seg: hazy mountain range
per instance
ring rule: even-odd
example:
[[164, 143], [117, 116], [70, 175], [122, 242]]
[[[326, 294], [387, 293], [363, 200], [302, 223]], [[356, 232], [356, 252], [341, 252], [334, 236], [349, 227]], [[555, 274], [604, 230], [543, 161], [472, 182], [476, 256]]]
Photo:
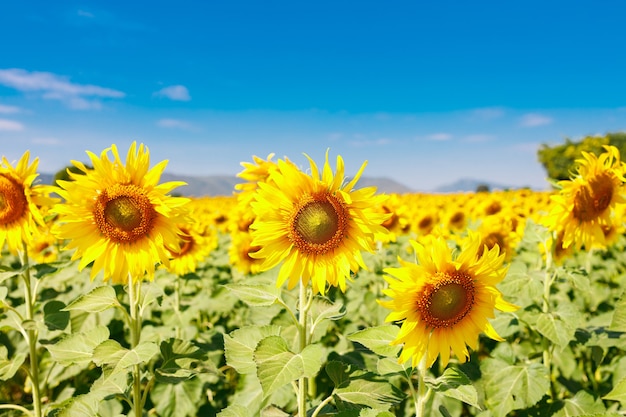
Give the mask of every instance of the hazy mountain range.
[[[159, 182], [178, 181], [182, 181], [188, 184], [174, 189], [174, 193], [186, 196], [228, 196], [233, 194], [235, 185], [242, 182], [241, 178], [226, 175], [194, 176], [179, 175], [170, 173], [163, 173]], [[420, 192], [448, 193], [455, 192], [468, 192], [475, 191], [479, 185], [487, 185], [490, 190], [518, 188], [505, 185], [479, 180], [465, 178], [450, 184], [441, 186], [431, 190], [415, 190], [401, 183], [389, 178], [383, 177], [362, 177], [357, 184], [359, 188], [370, 186], [376, 186], [379, 193], [399, 193], [397, 194]], [[54, 175], [46, 173], [41, 173], [38, 179], [45, 184], [52, 184]]]

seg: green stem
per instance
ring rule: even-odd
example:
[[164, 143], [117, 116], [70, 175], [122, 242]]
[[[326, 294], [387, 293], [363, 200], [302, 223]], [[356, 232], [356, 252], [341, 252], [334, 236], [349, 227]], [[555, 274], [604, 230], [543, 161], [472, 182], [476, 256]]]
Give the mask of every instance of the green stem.
[[428, 354], [424, 354], [424, 356], [421, 360], [418, 367], [418, 383], [416, 397], [415, 401], [416, 407], [416, 417], [421, 417], [425, 416], [425, 406], [428, 394], [424, 381], [427, 368], [426, 363]]
[[[39, 361], [37, 349], [38, 332], [32, 325], [27, 331], [27, 339], [29, 346], [30, 375], [32, 384], [33, 410], [33, 417], [42, 417], [39, 377]], [[25, 287], [26, 320], [34, 320], [34, 315], [36, 296], [33, 292], [32, 283], [32, 278], [30, 272], [29, 261], [26, 242], [23, 242], [23, 252], [20, 254], [21, 262], [24, 268], [24, 272], [22, 275], [24, 281]]]
[[0, 404], [0, 409], [12, 409], [20, 411], [25, 415], [30, 416], [34, 415], [31, 411], [21, 406], [12, 404]]
[[[556, 277], [556, 271], [553, 270], [553, 256], [554, 244], [551, 248], [544, 242], [546, 257], [543, 292], [543, 301], [542, 312], [545, 314], [549, 314], [551, 309], [550, 305], [551, 287]], [[552, 346], [550, 341], [544, 337], [542, 341], [542, 345], [543, 351], [542, 355], [543, 361], [543, 365], [547, 368], [550, 381], [550, 389], [549, 393], [551, 398], [554, 398], [554, 388], [551, 362], [552, 364]], [[557, 238], [553, 238], [553, 242], [555, 242]]]
[[176, 327], [176, 338], [179, 339], [181, 338], [181, 328], [183, 324], [182, 319], [180, 313], [180, 283], [181, 277], [177, 275], [175, 279], [174, 288], [174, 305], [175, 315], [177, 316], [180, 325]]
[[[134, 349], [139, 344], [141, 329], [141, 314], [140, 316], [138, 297], [139, 297], [141, 281], [134, 283], [133, 278], [129, 273], [128, 292], [129, 300], [130, 320], [130, 324], [131, 349]], [[143, 409], [141, 386], [141, 372], [140, 363], [133, 366], [133, 386], [132, 399], [133, 409], [135, 417], [141, 417]]]
[[323, 408], [326, 405], [333, 399], [334, 391], [332, 393], [318, 405], [312, 414], [311, 417], [317, 417], [319, 413]]
[[[308, 287], [301, 282], [299, 283], [299, 323], [298, 327], [299, 335], [299, 343], [300, 353], [308, 345], [308, 336], [307, 325], [308, 319], [307, 315], [310, 302], [307, 292]], [[298, 417], [306, 417], [306, 406], [307, 384], [307, 377], [300, 377], [298, 383], [298, 392], [297, 396], [298, 404]]]

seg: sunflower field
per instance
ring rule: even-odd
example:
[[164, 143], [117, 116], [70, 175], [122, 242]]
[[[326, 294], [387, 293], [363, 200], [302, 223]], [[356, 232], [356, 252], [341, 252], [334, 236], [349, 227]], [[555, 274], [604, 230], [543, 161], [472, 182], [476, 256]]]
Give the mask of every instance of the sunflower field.
[[182, 182], [159, 182], [168, 161], [151, 164], [148, 147], [133, 143], [124, 155], [113, 145], [98, 154], [87, 151], [91, 165], [73, 161], [67, 179], [48, 185], [38, 182], [38, 159], [27, 152], [14, 164], [2, 157], [0, 177], [0, 416], [62, 417], [101, 416], [337, 417], [450, 416], [617, 416], [626, 415], [626, 229], [626, 167], [617, 148], [606, 145], [599, 155], [583, 152], [571, 177], [554, 184], [554, 191], [517, 190], [445, 194], [381, 194], [373, 187], [358, 187], [366, 165], [346, 178], [342, 156], [300, 167], [287, 159], [251, 157], [238, 175], [243, 180], [228, 197], [179, 197], [175, 190]]

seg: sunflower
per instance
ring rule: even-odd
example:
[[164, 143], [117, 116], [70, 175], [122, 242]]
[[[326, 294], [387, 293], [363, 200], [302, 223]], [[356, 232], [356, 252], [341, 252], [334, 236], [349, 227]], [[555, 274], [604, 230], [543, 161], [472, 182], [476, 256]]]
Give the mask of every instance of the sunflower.
[[[94, 262], [90, 274], [92, 280], [102, 270], [105, 280], [111, 279], [113, 283], [126, 283], [130, 274], [135, 282], [142, 280], [146, 274], [151, 281], [154, 277], [155, 265], [160, 264], [169, 265], [169, 254], [166, 248], [179, 248], [178, 223], [184, 221], [182, 206], [189, 201], [185, 198], [168, 196], [169, 191], [185, 183], [177, 182], [157, 183], [168, 161], [163, 161], [149, 169], [149, 149], [142, 144], [138, 148], [134, 141], [129, 149], [125, 165], [121, 160], [115, 144], [101, 152], [100, 157], [88, 151], [88, 155], [94, 168], [89, 170], [82, 162], [72, 161], [80, 172], [74, 173], [68, 171], [71, 181], [58, 181], [60, 188], [57, 192], [65, 201], [55, 206], [52, 210], [60, 216], [52, 231], [58, 238], [68, 240], [65, 249], [75, 250], [71, 259], [80, 259], [79, 270]], [[113, 160], [109, 159], [109, 151], [113, 156]]]
[[503, 267], [504, 255], [500, 254], [498, 246], [485, 250], [479, 258], [481, 236], [469, 230], [469, 235], [455, 260], [444, 238], [433, 238], [427, 247], [412, 240], [419, 264], [399, 260], [401, 267], [385, 269], [389, 286], [383, 293], [392, 299], [378, 302], [384, 307], [393, 310], [386, 318], [386, 322], [402, 322], [399, 334], [392, 344], [403, 344], [399, 362], [404, 363], [410, 359], [414, 368], [425, 356], [427, 366], [431, 366], [440, 354], [442, 366], [448, 365], [451, 349], [462, 363], [469, 357], [467, 346], [477, 350], [479, 335], [482, 331], [492, 339], [503, 341], [487, 319], [494, 317], [494, 308], [503, 311], [515, 311], [517, 307], [505, 301], [496, 286], [505, 276], [508, 267]]
[[40, 228], [45, 226], [45, 223], [42, 210], [55, 202], [49, 197], [52, 187], [33, 183], [38, 175], [37, 168], [40, 159], [36, 158], [29, 164], [30, 152], [26, 150], [14, 168], [3, 155], [0, 167], [0, 251], [7, 244], [9, 251], [14, 254], [23, 250], [24, 243], [31, 242], [40, 232]]
[[353, 190], [366, 165], [366, 161], [355, 176], [344, 186], [344, 160], [338, 155], [334, 176], [329, 163], [327, 154], [321, 177], [316, 163], [305, 154], [310, 163], [311, 175], [304, 174], [292, 163], [280, 159], [266, 182], [259, 182], [256, 196], [251, 205], [256, 217], [251, 227], [253, 239], [250, 245], [261, 247], [258, 251], [249, 255], [262, 260], [261, 270], [267, 270], [283, 262], [278, 276], [277, 285], [281, 287], [288, 278], [288, 288], [292, 290], [300, 280], [304, 286], [312, 279], [313, 292], [324, 294], [327, 284], [340, 287], [343, 292], [346, 288], [346, 279], [350, 279], [351, 270], [367, 269], [360, 251], [374, 252], [375, 243], [374, 235], [387, 233], [386, 229], [380, 224], [390, 216], [378, 210], [386, 196], [376, 194], [376, 187], [369, 187]]
[[604, 247], [606, 243], [605, 231], [619, 225], [613, 222], [622, 223], [614, 214], [615, 207], [619, 204], [625, 203], [623, 184], [626, 180], [624, 176], [625, 165], [620, 160], [619, 150], [613, 146], [604, 146], [605, 151], [598, 156], [583, 151], [583, 158], [577, 160], [578, 164], [577, 173], [569, 180], [560, 181], [561, 191], [551, 197], [552, 205], [550, 212], [543, 222], [546, 227], [556, 232], [563, 231], [562, 248], [568, 248], [571, 244], [578, 250], [584, 246], [587, 250], [596, 247]]
[[217, 231], [207, 227], [203, 228], [197, 223], [178, 224], [179, 245], [178, 248], [167, 248], [171, 258], [169, 264], [166, 268], [173, 273], [180, 276], [196, 271], [198, 264], [206, 260], [210, 254], [218, 245]]

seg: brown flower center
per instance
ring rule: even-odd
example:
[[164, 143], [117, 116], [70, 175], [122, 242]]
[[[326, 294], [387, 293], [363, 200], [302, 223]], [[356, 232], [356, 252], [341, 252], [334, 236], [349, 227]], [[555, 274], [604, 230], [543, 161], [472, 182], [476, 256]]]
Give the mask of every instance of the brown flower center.
[[574, 199], [573, 216], [581, 222], [588, 222], [593, 220], [600, 216], [609, 206], [612, 200], [614, 189], [612, 178], [609, 173], [604, 173], [590, 179], [587, 185], [583, 186], [577, 190]]
[[24, 190], [24, 186], [12, 177], [5, 174], [0, 174], [0, 225], [8, 225], [22, 218], [27, 213], [28, 202]]
[[471, 310], [474, 304], [475, 289], [473, 279], [469, 276], [461, 272], [455, 272], [451, 274], [445, 273], [437, 273], [437, 282], [425, 287], [417, 302], [417, 308], [427, 326], [434, 329], [453, 326], [464, 318]]
[[333, 195], [324, 192], [314, 195], [304, 196], [299, 203], [299, 209], [295, 211], [289, 223], [291, 227], [289, 235], [290, 239], [299, 250], [306, 254], [324, 254], [334, 249], [340, 245], [347, 232], [348, 224], [348, 212], [343, 202]]
[[157, 214], [152, 204], [141, 188], [134, 185], [117, 184], [105, 190], [98, 196], [94, 208], [94, 217], [96, 224], [105, 237], [117, 243], [123, 243], [134, 242], [148, 235], [153, 228]]

